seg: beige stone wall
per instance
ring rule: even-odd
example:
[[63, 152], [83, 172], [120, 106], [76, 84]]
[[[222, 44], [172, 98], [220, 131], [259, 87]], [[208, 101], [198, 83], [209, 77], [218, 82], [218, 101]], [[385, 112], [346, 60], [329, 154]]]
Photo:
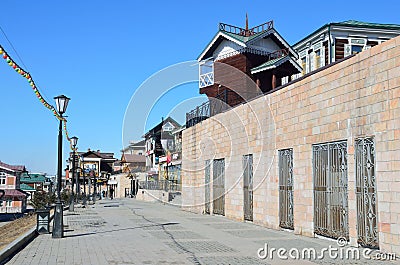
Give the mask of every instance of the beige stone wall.
[[374, 136], [376, 161], [378, 222], [380, 250], [400, 253], [400, 66], [400, 36], [323, 70], [272, 93], [264, 96], [208, 119], [195, 126], [183, 131], [182, 174], [182, 202], [185, 209], [200, 213], [204, 211], [205, 190], [204, 185], [204, 166], [206, 161], [225, 157], [225, 215], [230, 219], [243, 220], [243, 201], [242, 156], [246, 154], [254, 154], [254, 222], [270, 228], [279, 229], [278, 160], [278, 149], [293, 148], [294, 168], [294, 233], [310, 236], [314, 236], [314, 221], [312, 155], [312, 144], [346, 140], [348, 156], [348, 189], [349, 225], [351, 241], [354, 245], [357, 239], [356, 214], [354, 143], [358, 137]]
[[162, 190], [153, 190], [139, 189], [136, 198], [138, 200], [152, 202], [159, 202], [168, 203], [169, 193]]

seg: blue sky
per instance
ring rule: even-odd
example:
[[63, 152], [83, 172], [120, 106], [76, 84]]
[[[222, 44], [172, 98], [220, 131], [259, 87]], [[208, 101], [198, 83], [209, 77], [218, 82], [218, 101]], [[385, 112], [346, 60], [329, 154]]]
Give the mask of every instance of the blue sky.
[[[118, 158], [122, 147], [122, 129], [125, 111], [135, 90], [148, 78], [164, 68], [177, 63], [195, 60], [217, 31], [219, 21], [243, 27], [245, 22], [245, 14], [248, 13], [250, 27], [272, 20], [276, 29], [289, 43], [293, 44], [324, 24], [352, 19], [371, 22], [400, 24], [397, 1], [342, 1], [335, 1], [329, 4], [318, 1], [297, 2], [267, 1], [105, 1], [98, 0], [40, 1], [22, 1], [1, 0], [0, 24], [11, 44], [0, 31], [0, 43], [14, 60], [30, 72], [43, 96], [53, 105], [53, 96], [64, 94], [72, 98], [67, 109], [69, 134], [79, 136], [78, 150], [83, 151], [88, 148], [115, 153]], [[0, 134], [0, 161], [12, 164], [24, 164], [31, 171], [55, 174], [57, 162], [57, 119], [38, 101], [26, 80], [0, 59], [0, 87], [1, 99], [0, 108], [2, 128]], [[184, 112], [196, 103], [180, 104], [187, 99], [198, 97], [198, 86], [188, 84], [177, 87], [158, 100], [147, 120], [145, 128], [151, 127], [173, 110], [173, 117], [179, 122], [184, 122]], [[145, 133], [142, 124], [139, 129], [124, 139], [138, 140]], [[64, 140], [64, 155], [68, 153], [68, 146]], [[149, 95], [155, 93], [149, 88]], [[135, 123], [135, 119], [131, 118], [130, 123]], [[12, 46], [17, 50], [18, 57]]]

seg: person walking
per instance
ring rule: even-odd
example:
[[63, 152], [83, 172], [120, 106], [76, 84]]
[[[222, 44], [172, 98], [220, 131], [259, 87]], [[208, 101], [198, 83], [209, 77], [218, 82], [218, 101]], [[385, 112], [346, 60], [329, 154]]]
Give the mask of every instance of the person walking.
[[110, 191], [110, 197], [112, 201], [114, 194], [114, 190], [111, 186]]

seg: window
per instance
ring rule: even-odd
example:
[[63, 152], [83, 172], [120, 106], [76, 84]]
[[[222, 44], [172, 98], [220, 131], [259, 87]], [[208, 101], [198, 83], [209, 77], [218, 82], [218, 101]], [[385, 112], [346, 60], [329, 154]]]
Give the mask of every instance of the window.
[[279, 172], [279, 223], [280, 227], [290, 229], [294, 229], [293, 198], [293, 149], [284, 149], [279, 151], [279, 160], [278, 164]]
[[363, 46], [353, 45], [351, 47], [351, 54], [355, 54], [361, 52], [363, 50]]
[[314, 70], [315, 65], [314, 64], [314, 55], [312, 50], [309, 50], [308, 53], [308, 69], [306, 69], [306, 73], [308, 73]]
[[6, 202], [6, 207], [12, 207], [12, 199], [7, 199]]
[[174, 140], [172, 139], [168, 139], [167, 142], [167, 150], [173, 150], [174, 148]]
[[347, 165], [347, 141], [336, 142], [313, 145], [313, 168], [314, 190], [314, 233], [332, 238], [343, 237], [349, 239], [348, 212], [348, 188]]
[[4, 172], [0, 172], [0, 185], [5, 185], [6, 183], [6, 174]]
[[206, 60], [201, 62], [200, 61], [199, 68], [199, 86], [200, 88], [210, 86], [214, 84], [214, 61], [212, 60]]
[[321, 50], [317, 50], [316, 52], [315, 50], [315, 69], [317, 69], [321, 67]]
[[361, 138], [356, 140], [355, 145], [356, 192], [357, 210], [357, 221], [358, 243], [364, 247], [375, 248], [379, 248], [378, 228], [377, 199], [376, 174], [375, 169], [376, 165], [375, 148], [374, 138], [366, 137], [368, 138]]
[[176, 127], [174, 126], [169, 122], [163, 125], [163, 131], [167, 131], [169, 132], [171, 131]]
[[302, 69], [302, 75], [305, 75], [306, 73], [306, 57], [302, 57], [304, 58], [301, 58], [301, 63], [303, 71]]
[[253, 156], [254, 155], [250, 154], [248, 155], [244, 155], [243, 158], [243, 182], [244, 202], [244, 219], [249, 221], [253, 221]]

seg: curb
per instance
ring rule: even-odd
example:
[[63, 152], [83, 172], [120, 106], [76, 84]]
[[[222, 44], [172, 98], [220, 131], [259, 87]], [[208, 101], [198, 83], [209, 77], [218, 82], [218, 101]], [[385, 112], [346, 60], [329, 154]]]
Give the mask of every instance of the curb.
[[15, 240], [2, 250], [0, 252], [0, 265], [4, 264], [11, 259], [12, 256], [14, 255], [36, 237], [38, 234], [36, 231], [36, 226], [32, 228], [27, 232], [26, 233]]

